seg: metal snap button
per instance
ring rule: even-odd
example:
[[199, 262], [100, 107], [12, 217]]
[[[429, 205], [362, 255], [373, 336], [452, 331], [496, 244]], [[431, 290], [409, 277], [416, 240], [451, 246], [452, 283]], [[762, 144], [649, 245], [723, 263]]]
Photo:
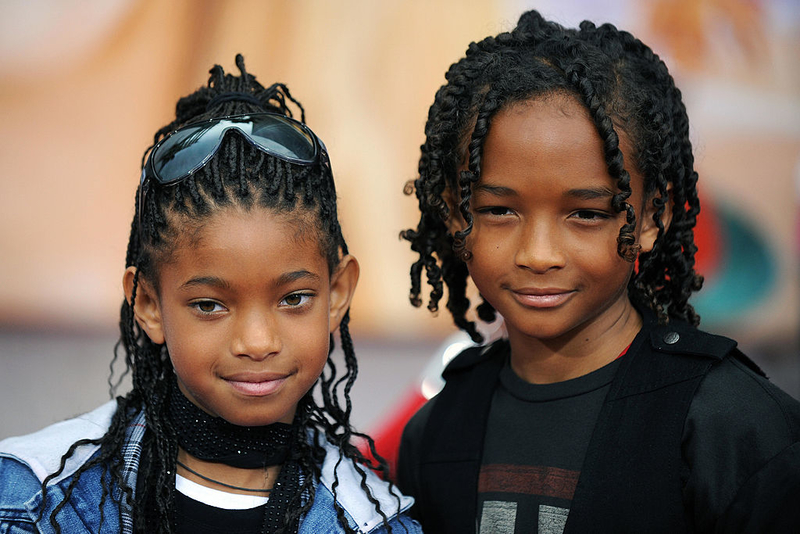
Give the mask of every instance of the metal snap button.
[[678, 333], [673, 331], [670, 331], [664, 335], [663, 339], [665, 343], [671, 345], [676, 343], [679, 341], [680, 337]]

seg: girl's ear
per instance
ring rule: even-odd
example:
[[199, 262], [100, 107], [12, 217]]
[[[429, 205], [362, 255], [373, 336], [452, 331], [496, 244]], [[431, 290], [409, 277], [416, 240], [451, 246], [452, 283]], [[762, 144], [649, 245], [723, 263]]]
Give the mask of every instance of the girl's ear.
[[[153, 343], [163, 344], [165, 340], [161, 313], [158, 299], [153, 286], [147, 280], [140, 276], [138, 280], [134, 309], [134, 316], [136, 321]], [[136, 267], [128, 267], [123, 276], [123, 285], [126, 301], [130, 304], [133, 294], [134, 279], [136, 274]]]
[[351, 255], [346, 255], [341, 261], [337, 269], [333, 274], [331, 278], [330, 295], [329, 322], [331, 334], [337, 329], [342, 319], [349, 308], [357, 285], [360, 271], [359, 265], [355, 257]]
[[[646, 200], [642, 223], [642, 227], [639, 239], [641, 246], [640, 252], [650, 252], [652, 249], [658, 236], [658, 227], [653, 219], [657, 209], [653, 201], [657, 198], [661, 198], [660, 194], [655, 194]], [[665, 231], [668, 229], [671, 222], [674, 203], [672, 197], [672, 183], [667, 185], [667, 198], [665, 204], [665, 208], [661, 216], [661, 221]]]

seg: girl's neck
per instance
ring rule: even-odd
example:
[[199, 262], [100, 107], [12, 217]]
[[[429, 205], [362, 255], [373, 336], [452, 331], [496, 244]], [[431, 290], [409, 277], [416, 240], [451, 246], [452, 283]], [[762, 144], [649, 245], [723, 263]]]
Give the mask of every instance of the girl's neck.
[[578, 328], [564, 336], [556, 339], [540, 339], [527, 337], [517, 332], [509, 331], [509, 338], [511, 349], [511, 367], [518, 376], [528, 382], [536, 384], [555, 383], [583, 376], [596, 370], [615, 360], [631, 343], [641, 329], [643, 319], [629, 302], [624, 308], [605, 325], [594, 324], [589, 327]]
[[[248, 469], [235, 467], [221, 463], [204, 461], [189, 454], [180, 447], [177, 459], [179, 463], [189, 468], [188, 470], [180, 465], [177, 466], [177, 473], [187, 479], [204, 486], [214, 489], [236, 494], [269, 496], [268, 492], [261, 493], [247, 490], [272, 490], [282, 465], [276, 465], [263, 468]], [[235, 489], [229, 486], [248, 489]]]

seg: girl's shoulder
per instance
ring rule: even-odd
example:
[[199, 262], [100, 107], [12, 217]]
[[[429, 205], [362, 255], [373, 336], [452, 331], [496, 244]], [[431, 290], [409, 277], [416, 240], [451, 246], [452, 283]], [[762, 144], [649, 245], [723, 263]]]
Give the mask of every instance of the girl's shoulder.
[[[49, 474], [58, 470], [62, 457], [76, 441], [83, 439], [98, 439], [106, 433], [117, 406], [115, 401], [109, 401], [92, 411], [74, 418], [56, 423], [31, 434], [8, 438], [0, 442], [0, 457], [3, 461], [2, 466], [10, 465], [9, 460], [15, 461], [27, 467], [40, 482]], [[97, 446], [85, 446], [78, 449], [68, 460], [62, 473], [59, 478], [64, 478], [70, 475], [96, 452]]]
[[352, 526], [362, 532], [380, 532], [384, 519], [377, 510], [374, 502], [378, 502], [381, 510], [390, 524], [403, 531], [399, 525], [401, 521], [409, 532], [418, 532], [419, 527], [405, 515], [414, 502], [413, 498], [403, 495], [395, 485], [381, 479], [370, 470], [341, 455], [340, 450], [334, 445], [326, 441], [322, 444], [327, 454], [321, 467], [321, 476], [316, 492], [315, 500], [300, 532], [312, 532], [314, 524], [325, 525], [327, 515], [336, 522], [336, 513], [334, 507], [334, 499], [346, 513]]

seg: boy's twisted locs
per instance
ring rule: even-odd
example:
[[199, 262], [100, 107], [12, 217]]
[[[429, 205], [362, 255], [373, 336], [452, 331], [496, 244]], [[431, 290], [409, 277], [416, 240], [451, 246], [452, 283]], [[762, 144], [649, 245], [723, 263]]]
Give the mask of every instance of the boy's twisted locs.
[[[401, 233], [420, 257], [411, 267], [411, 302], [419, 307], [423, 269], [431, 287], [428, 308], [435, 312], [447, 286], [447, 306], [456, 324], [477, 341], [482, 338], [467, 315], [471, 303], [467, 297], [467, 240], [473, 225], [470, 203], [474, 185], [480, 178], [483, 145], [494, 115], [516, 103], [555, 93], [570, 95], [586, 106], [602, 140], [608, 172], [619, 188], [612, 201], [613, 210], [627, 214], [618, 237], [618, 255], [639, 265], [629, 283], [630, 295], [656, 311], [663, 322], [674, 316], [698, 325], [699, 318], [688, 301], [691, 294], [702, 286], [702, 277], [694, 271], [694, 226], [700, 209], [696, 186], [697, 179], [689, 134], [689, 122], [680, 93], [662, 60], [634, 36], [607, 23], [599, 27], [587, 21], [576, 32], [544, 20], [537, 12], [527, 12], [513, 31], [470, 44], [465, 57], [451, 66], [429, 112], [419, 166], [419, 177], [405, 189], [416, 194], [421, 215], [417, 228]], [[633, 235], [638, 215], [627, 201], [631, 194], [630, 177], [625, 165], [635, 165], [644, 177], [645, 194], [655, 206], [653, 221], [661, 229], [652, 251], [639, 255]], [[627, 135], [633, 146], [633, 161], [624, 162], [620, 146], [620, 131]], [[496, 313], [485, 300], [476, 308], [480, 318], [492, 322]], [[466, 223], [466, 228], [451, 232], [447, 221], [460, 215]], [[671, 222], [665, 230], [662, 213], [671, 207]]]

